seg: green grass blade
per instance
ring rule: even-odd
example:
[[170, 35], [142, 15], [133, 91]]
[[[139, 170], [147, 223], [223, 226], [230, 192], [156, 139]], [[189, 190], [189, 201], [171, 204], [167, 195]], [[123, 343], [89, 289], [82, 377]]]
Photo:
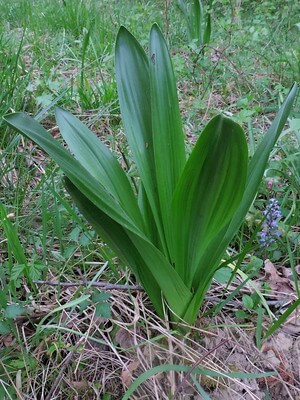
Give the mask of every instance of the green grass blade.
[[259, 350], [261, 349], [262, 343], [262, 332], [263, 322], [264, 310], [262, 306], [262, 304], [259, 304], [257, 311], [257, 315], [256, 330], [255, 335], [256, 341], [256, 345]]
[[86, 170], [103, 185], [110, 194], [120, 203], [122, 207], [132, 219], [139, 228], [143, 230], [143, 219], [137, 204], [137, 199], [134, 194], [129, 181], [125, 173], [122, 169], [116, 158], [108, 148], [101, 141], [96, 135], [87, 128], [83, 123], [68, 112], [57, 107], [56, 114], [57, 122], [62, 135], [75, 157]]
[[[130, 400], [131, 396], [140, 385], [147, 380], [152, 377], [160, 373], [165, 372], [173, 371], [180, 372], [190, 372], [191, 366], [166, 364], [167, 365], [159, 365], [152, 368], [148, 370], [143, 373], [137, 378], [134, 381], [125, 393], [122, 400]], [[241, 379], [253, 379], [264, 378], [269, 376], [273, 376], [279, 374], [275, 371], [263, 373], [254, 373], [232, 372], [221, 372], [213, 371], [202, 368], [196, 368], [192, 370], [194, 375], [198, 374], [206, 376], [215, 377], [225, 377]]]
[[195, 376], [192, 373], [191, 375], [191, 379], [198, 392], [201, 396], [203, 400], [212, 400], [202, 387], [199, 383]]
[[[173, 203], [174, 241], [176, 245], [174, 252], [175, 268], [188, 286], [196, 289], [205, 284], [208, 273], [207, 268], [202, 265], [201, 259], [207, 248], [224, 226], [229, 222], [240, 203], [246, 183], [248, 154], [245, 136], [240, 126], [229, 119], [219, 115], [210, 121], [202, 133], [187, 163], [175, 193]], [[216, 249], [210, 249], [213, 253]]]
[[170, 206], [175, 189], [185, 164], [186, 160], [184, 139], [178, 101], [176, 83], [174, 74], [167, 46], [162, 34], [157, 25], [153, 25], [150, 36], [150, 76], [151, 104], [153, 135], [153, 140], [156, 174], [158, 194], [160, 203], [161, 211], [166, 237], [170, 239], [172, 227], [172, 223], [170, 219]]
[[286, 240], [287, 248], [289, 259], [290, 266], [292, 273], [293, 280], [298, 298], [300, 298], [300, 291], [299, 284], [298, 279], [299, 281], [297, 270], [296, 271], [295, 259], [290, 245], [289, 238], [287, 235]]
[[18, 264], [22, 264], [26, 266], [27, 266], [27, 261], [22, 245], [19, 240], [16, 229], [12, 222], [7, 217], [7, 213], [6, 209], [4, 205], [0, 203], [0, 222], [2, 225], [7, 241], [8, 245]]

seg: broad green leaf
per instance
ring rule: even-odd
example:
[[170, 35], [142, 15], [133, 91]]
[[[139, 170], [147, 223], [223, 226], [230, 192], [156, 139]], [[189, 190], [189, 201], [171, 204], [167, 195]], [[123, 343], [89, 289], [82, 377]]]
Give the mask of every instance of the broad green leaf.
[[149, 76], [149, 66], [147, 57], [143, 49], [134, 37], [122, 26], [118, 33], [115, 52], [116, 74], [117, 87], [122, 117], [127, 139], [144, 188], [155, 220], [162, 244], [165, 248], [165, 241], [161, 223], [160, 207], [157, 195], [157, 186], [156, 182], [152, 132], [150, 91]]
[[100, 183], [67, 151], [35, 120], [25, 114], [20, 113], [16, 113], [5, 116], [5, 120], [9, 125], [25, 135], [36, 143], [47, 152], [60, 167], [66, 175], [80, 191], [84, 192], [87, 198], [111, 217], [123, 225], [136, 232], [142, 234], [122, 208], [118, 202], [109, 194], [104, 186]]
[[140, 182], [138, 194], [138, 201], [139, 207], [143, 216], [147, 230], [147, 234], [150, 240], [158, 249], [162, 250], [163, 248], [160, 237], [150, 204], [146, 193], [144, 187], [141, 182]]
[[242, 301], [244, 306], [249, 309], [253, 309], [254, 303], [252, 297], [246, 294], [245, 293], [242, 297]]
[[26, 312], [26, 308], [24, 306], [17, 304], [10, 304], [12, 305], [8, 305], [6, 309], [4, 311], [4, 317], [10, 319], [14, 319], [23, 314]]
[[66, 180], [66, 184], [69, 191], [83, 215], [87, 218], [94, 228], [111, 247], [130, 267], [134, 272], [144, 287], [160, 316], [163, 316], [163, 312], [161, 296], [163, 294], [172, 310], [178, 315], [182, 316], [191, 300], [192, 296], [190, 292], [181, 279], [162, 253], [148, 240], [125, 229], [110, 218], [94, 206], [70, 181]]
[[[142, 278], [139, 272], [140, 268], [147, 275], [147, 268], [143, 259], [138, 252], [123, 226], [119, 224], [108, 216], [87, 199], [67, 178], [65, 182], [67, 188], [78, 208], [100, 236], [118, 256], [124, 264], [127, 264], [131, 269], [139, 281], [142, 283]], [[152, 276], [152, 274], [146, 278], [148, 286], [152, 286], [149, 296], [158, 313], [161, 315], [163, 311], [161, 299], [161, 290]]]
[[178, 101], [176, 83], [174, 74], [166, 43], [160, 30], [156, 24], [151, 28], [150, 39], [150, 83], [153, 141], [157, 187], [163, 223], [167, 242], [169, 242], [173, 225], [170, 216], [170, 206], [175, 189], [185, 164], [186, 160], [184, 139]]
[[226, 240], [230, 240], [241, 224], [249, 208], [254, 200], [265, 170], [271, 152], [283, 129], [291, 110], [298, 91], [296, 83], [292, 88], [289, 94], [282, 105], [271, 126], [265, 135], [254, 154], [254, 155], [249, 164], [247, 183], [241, 204], [230, 225], [225, 236]]
[[24, 264], [17, 264], [13, 266], [10, 273], [10, 279], [12, 280], [16, 280], [22, 273], [23, 275], [24, 270], [26, 269], [26, 265]]
[[99, 303], [96, 305], [95, 316], [98, 317], [106, 318], [108, 319], [112, 317], [110, 305], [107, 303], [101, 302], [103, 303]]
[[108, 148], [101, 141], [96, 135], [92, 132], [78, 119], [68, 112], [56, 107], [56, 118], [61, 134], [67, 143], [69, 148], [75, 157], [86, 170], [105, 187], [108, 192], [114, 197], [139, 228], [143, 230], [142, 217], [137, 204], [137, 201], [125, 172], [122, 169], [116, 158]]
[[[11, 328], [9, 323], [2, 321], [0, 321], [0, 335], [5, 335], [10, 333], [11, 332]], [[5, 397], [6, 396], [2, 397], [5, 398]]]
[[245, 136], [240, 126], [224, 116], [220, 115], [210, 121], [200, 136], [195, 147], [192, 152], [184, 170], [174, 196], [173, 203], [173, 210], [174, 242], [176, 244], [172, 250], [174, 256], [175, 268], [188, 286], [196, 288], [205, 284], [205, 280], [208, 274], [213, 273], [202, 266], [201, 259], [210, 244], [225, 225], [229, 222], [240, 203], [244, 190], [247, 173], [247, 164], [248, 156]]
[[104, 302], [108, 300], [111, 296], [111, 294], [107, 292], [99, 291], [98, 289], [94, 289], [93, 293], [92, 294], [91, 300], [95, 303], [100, 302]]
[[228, 225], [219, 235], [215, 237], [214, 242], [210, 246], [202, 260], [203, 264], [203, 268], [208, 268], [209, 266], [213, 268], [217, 267], [227, 247], [242, 223], [247, 212], [255, 198], [258, 189], [262, 179], [270, 154], [280, 135], [292, 108], [294, 102], [298, 91], [297, 85], [294, 85], [289, 94], [285, 100], [276, 116], [274, 121], [262, 140], [249, 164], [247, 181], [242, 200], [238, 209]]
[[69, 179], [65, 178], [65, 185], [80, 211], [93, 227], [100, 236], [111, 248], [118, 256], [124, 264], [128, 264], [139, 280], [139, 264], [141, 269], [145, 263], [136, 250], [124, 227], [106, 214], [92, 203]]
[[206, 271], [205, 283], [199, 280], [199, 286], [196, 292], [184, 318], [187, 321], [194, 321], [200, 305], [204, 298], [205, 294], [209, 287], [214, 274], [228, 245], [241, 224], [249, 208], [255, 197], [268, 161], [269, 156], [284, 126], [292, 107], [299, 88], [294, 85], [275, 118], [275, 119], [256, 151], [252, 160], [250, 161], [246, 186], [240, 205], [229, 224], [223, 228], [210, 244], [201, 258], [201, 270]]

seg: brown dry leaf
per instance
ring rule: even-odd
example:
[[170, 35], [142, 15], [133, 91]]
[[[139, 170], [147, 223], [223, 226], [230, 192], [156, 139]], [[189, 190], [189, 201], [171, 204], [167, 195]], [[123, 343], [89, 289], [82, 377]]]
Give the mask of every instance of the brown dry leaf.
[[126, 330], [127, 329], [120, 328], [117, 333], [116, 332], [115, 338], [120, 347], [124, 349], [127, 349], [134, 346], [135, 345], [133, 335], [130, 331]]
[[298, 309], [296, 309], [289, 317], [286, 321], [283, 326], [284, 331], [292, 335], [299, 336], [300, 334], [300, 313]]
[[123, 384], [126, 388], [130, 386], [132, 382], [133, 377], [132, 374], [140, 365], [140, 362], [138, 361], [134, 361], [129, 364], [130, 365], [125, 366], [121, 374], [121, 379]]
[[273, 291], [279, 292], [287, 294], [294, 294], [295, 292], [293, 286], [293, 284], [290, 279], [281, 276], [278, 271], [270, 260], [266, 259], [264, 265], [264, 269], [266, 273], [268, 280], [268, 282], [270, 286]]
[[[282, 273], [284, 277], [289, 278], [292, 282], [293, 280], [293, 276], [292, 269], [290, 268], [285, 267], [281, 267], [280, 270]], [[296, 266], [295, 269], [297, 274], [300, 276], [300, 269], [298, 267], [300, 266]]]
[[70, 382], [69, 382], [72, 387], [79, 391], [85, 390], [89, 388], [90, 387], [90, 383], [86, 381], [72, 381]]
[[[283, 381], [294, 385], [295, 381], [294, 375], [291, 369], [291, 366], [287, 359], [286, 354], [291, 350], [293, 343], [293, 339], [287, 336], [283, 333], [279, 333], [276, 337], [274, 343], [265, 343], [262, 347], [260, 352], [265, 353], [266, 358], [277, 370], [279, 374]], [[259, 378], [259, 382], [262, 379], [266, 379], [270, 387], [281, 386], [281, 382], [276, 377], [272, 376], [265, 378]]]
[[[270, 260], [266, 260], [264, 268], [266, 273], [268, 277], [268, 282], [273, 290], [281, 292], [288, 294], [295, 294], [295, 291], [291, 268], [281, 267], [282, 276]], [[299, 310], [295, 310], [289, 317], [285, 322], [282, 327], [285, 332], [296, 336], [300, 335], [300, 317]], [[281, 311], [284, 312], [284, 310]]]
[[4, 336], [3, 336], [2, 340], [4, 347], [9, 347], [15, 344], [16, 340], [13, 335], [9, 334]]

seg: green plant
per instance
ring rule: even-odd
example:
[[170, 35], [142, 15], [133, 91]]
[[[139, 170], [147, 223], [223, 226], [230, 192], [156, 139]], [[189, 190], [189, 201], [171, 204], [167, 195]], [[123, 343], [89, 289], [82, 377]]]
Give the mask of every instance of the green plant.
[[293, 87], [269, 130], [257, 148], [249, 164], [246, 140], [241, 127], [231, 120], [220, 115], [210, 121], [200, 136], [187, 161], [173, 70], [166, 43], [158, 27], [154, 24], [150, 36], [150, 53], [148, 58], [139, 43], [124, 27], [120, 29], [116, 44], [116, 74], [120, 106], [128, 142], [139, 176], [133, 187], [113, 154], [86, 126], [69, 113], [59, 108], [56, 109], [56, 117], [59, 128], [74, 157], [34, 119], [22, 113], [11, 114], [5, 117], [8, 124], [37, 143], [56, 161], [66, 176], [65, 185], [81, 212], [101, 236], [130, 268], [144, 287], [159, 315], [164, 316], [164, 299], [168, 303], [171, 320], [182, 319], [189, 323], [193, 323], [226, 249], [239, 227], [256, 194], [270, 153], [285, 123], [297, 92], [297, 86]]
[[211, 36], [211, 16], [210, 11], [212, 4], [212, 0], [209, 0], [208, 5], [209, 10], [206, 12], [204, 12], [203, 5], [201, 0], [177, 0], [178, 6], [185, 17], [189, 44], [196, 43], [197, 46], [204, 46], [209, 44]]
[[45, 267], [41, 263], [33, 261], [28, 263], [21, 243], [18, 237], [18, 233], [16, 227], [12, 222], [9, 215], [4, 205], [0, 203], [0, 226], [3, 230], [7, 246], [6, 250], [8, 260], [3, 263], [0, 276], [1, 289], [0, 290], [0, 334], [5, 334], [11, 332], [16, 333], [14, 323], [14, 319], [26, 313], [27, 300], [20, 301], [20, 298], [25, 296], [19, 293], [22, 291], [22, 282], [26, 278], [27, 285], [32, 289], [31, 296], [35, 290], [33, 281], [39, 279]]

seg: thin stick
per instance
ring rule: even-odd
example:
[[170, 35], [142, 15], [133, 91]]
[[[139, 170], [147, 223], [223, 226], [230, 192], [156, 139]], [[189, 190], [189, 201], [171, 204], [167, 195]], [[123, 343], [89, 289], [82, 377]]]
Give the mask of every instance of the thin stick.
[[[143, 287], [139, 285], [130, 285], [114, 284], [105, 282], [101, 282], [87, 281], [83, 280], [78, 282], [65, 282], [45, 281], [40, 280], [36, 281], [33, 281], [33, 283], [40, 286], [45, 285], [52, 286], [71, 287], [90, 286], [103, 288], [105, 290], [115, 290], [124, 291], [128, 290], [135, 291], [144, 291]], [[293, 301], [285, 299], [270, 300], [266, 300], [266, 304], [271, 305], [286, 306]], [[214, 302], [218, 303], [222, 300], [215, 296], [206, 296], [205, 299]], [[245, 293], [249, 293], [246, 290]], [[232, 304], [233, 302], [227, 303]]]
[[137, 285], [128, 285], [114, 284], [103, 282], [86, 281], [72, 282], [63, 282], [45, 281], [37, 280], [39, 281], [34, 281], [35, 284], [40, 286], [41, 285], [55, 286], [70, 287], [87, 286], [91, 286], [100, 287], [106, 290], [125, 290], [142, 291], [144, 290], [141, 286]]
[[185, 375], [184, 377], [178, 386], [176, 391], [175, 392], [173, 397], [172, 400], [176, 400], [176, 398], [182, 389], [184, 384], [189, 378], [194, 370], [198, 367], [200, 363], [212, 353], [220, 347], [224, 345], [224, 344], [228, 342], [228, 339], [223, 339], [219, 344], [209, 351], [204, 354], [198, 361], [194, 363]]

